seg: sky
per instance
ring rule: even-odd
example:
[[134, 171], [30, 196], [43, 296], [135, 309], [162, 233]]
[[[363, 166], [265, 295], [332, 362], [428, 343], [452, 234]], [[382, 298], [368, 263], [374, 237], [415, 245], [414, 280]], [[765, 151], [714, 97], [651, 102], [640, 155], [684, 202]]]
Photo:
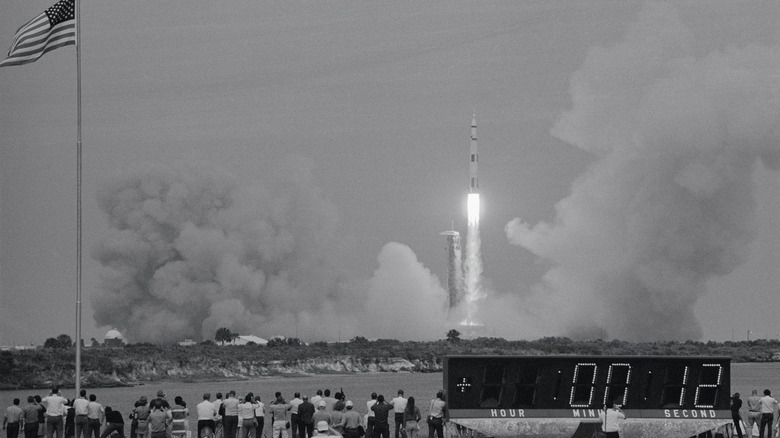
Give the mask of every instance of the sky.
[[[482, 292], [477, 335], [522, 339], [558, 336], [636, 340], [736, 340], [779, 337], [780, 261], [780, 5], [773, 1], [432, 1], [169, 1], [99, 2], [81, 1], [83, 137], [82, 337], [98, 339], [115, 327], [130, 341], [168, 342], [211, 338], [218, 327], [267, 338], [278, 335], [330, 341], [365, 338], [440, 339], [463, 315], [446, 307], [447, 256], [442, 232], [453, 228], [465, 235], [470, 123], [476, 113], [480, 153]], [[52, 51], [34, 63], [0, 70], [0, 344], [38, 344], [61, 333], [76, 334], [76, 60], [73, 46]], [[49, 6], [49, 0], [10, 1], [0, 5], [0, 41], [10, 45], [15, 29]]]

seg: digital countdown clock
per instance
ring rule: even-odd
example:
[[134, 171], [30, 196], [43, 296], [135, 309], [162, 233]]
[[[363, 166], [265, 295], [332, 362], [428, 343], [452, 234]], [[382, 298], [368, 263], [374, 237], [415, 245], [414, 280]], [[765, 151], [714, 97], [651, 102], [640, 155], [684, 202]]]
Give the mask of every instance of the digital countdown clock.
[[448, 418], [455, 423], [478, 431], [487, 436], [575, 437], [592, 435], [594, 427], [600, 425], [599, 412], [610, 402], [621, 406], [627, 418], [624, 423], [625, 436], [636, 437], [664, 436], [686, 438], [727, 425], [732, 421], [729, 408], [730, 388], [730, 357], [609, 356], [449, 356], [444, 359], [444, 385], [447, 396]]

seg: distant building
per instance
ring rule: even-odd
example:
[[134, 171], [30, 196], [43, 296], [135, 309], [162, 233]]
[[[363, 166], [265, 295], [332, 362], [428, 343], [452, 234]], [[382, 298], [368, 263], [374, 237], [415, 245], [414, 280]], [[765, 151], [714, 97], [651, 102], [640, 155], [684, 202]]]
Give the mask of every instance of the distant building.
[[252, 335], [240, 335], [231, 342], [230, 345], [246, 345], [250, 343], [250, 342], [255, 344], [264, 346], [268, 344], [268, 340]]
[[192, 346], [197, 344], [194, 340], [190, 339], [185, 339], [185, 340], [178, 343], [178, 345], [183, 346]]
[[124, 347], [124, 342], [121, 333], [115, 329], [112, 329], [107, 332], [104, 338], [104, 347]]

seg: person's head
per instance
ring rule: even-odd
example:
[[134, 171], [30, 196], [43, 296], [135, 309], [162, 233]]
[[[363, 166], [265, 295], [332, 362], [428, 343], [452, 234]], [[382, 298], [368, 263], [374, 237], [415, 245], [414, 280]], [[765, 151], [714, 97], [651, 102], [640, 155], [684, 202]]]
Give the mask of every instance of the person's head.
[[235, 390], [231, 390], [228, 392], [228, 396], [229, 398], [231, 397], [235, 397], [236, 395], [236, 394]]
[[253, 396], [254, 401], [259, 402], [261, 401], [261, 397], [258, 395], [259, 396], [254, 396], [254, 394], [252, 394]]
[[325, 389], [324, 391], [324, 395], [325, 397], [329, 397], [331, 393], [330, 389]]
[[244, 402], [248, 403], [252, 403], [253, 401], [253, 395], [251, 392], [247, 394], [246, 395], [244, 398]]
[[436, 398], [439, 399], [443, 400], [443, 393], [442, 391], [438, 391], [436, 394]]
[[326, 408], [326, 404], [325, 401], [321, 401], [323, 400], [319, 401], [317, 405], [317, 409], [322, 410], [324, 410]]
[[294, 398], [300, 398], [300, 392], [295, 392], [294, 394]]
[[81, 398], [82, 397], [86, 397], [87, 393], [88, 392], [84, 389], [81, 389], [79, 394]]
[[144, 406], [147, 404], [148, 400], [146, 396], [141, 396], [139, 400], [139, 406]]
[[320, 433], [327, 433], [329, 430], [329, 426], [327, 422], [325, 421], [319, 421], [317, 424], [317, 431]]
[[158, 390], [156, 394], [157, 398], [165, 398], [166, 396], [165, 392], [162, 390]]
[[218, 399], [222, 399], [223, 398], [223, 394], [221, 392], [217, 392], [216, 394], [216, 398]]
[[27, 397], [27, 402], [30, 403], [34, 403], [35, 401], [35, 400], [34, 396], [31, 395]]
[[349, 410], [353, 409], [353, 402], [351, 400], [347, 400], [345, 406], [347, 410]]
[[384, 396], [380, 394], [379, 396], [378, 394], [377, 400], [376, 398], [378, 404], [380, 404], [384, 403]]
[[407, 410], [408, 410], [413, 413], [415, 405], [415, 400], [413, 396], [410, 396], [407, 401]]
[[41, 399], [40, 395], [35, 395], [34, 398], [37, 403], [41, 403], [42, 401], [42, 397]]
[[18, 406], [20, 403], [20, 399], [18, 398], [14, 398], [13, 400], [13, 404]]
[[763, 392], [765, 396], [769, 396], [771, 395], [771, 391], [769, 389], [765, 389]]
[[303, 395], [302, 398], [303, 401], [308, 402], [309, 398], [309, 396], [307, 395]]
[[174, 403], [177, 405], [186, 407], [186, 403], [183, 400], [181, 396], [176, 396], [174, 399]]
[[52, 386], [51, 391], [52, 394], [58, 394], [59, 392], [59, 387], [55, 385], [56, 386]]
[[203, 400], [210, 400], [210, 393], [207, 392], [203, 394]]
[[319, 389], [316, 391], [316, 395], [322, 396], [323, 395], [323, 391], [320, 389]]
[[735, 400], [740, 398], [740, 393], [736, 392], [735, 394], [734, 392], [733, 399], [735, 399]]
[[282, 393], [280, 391], [276, 391], [278, 392], [275, 392], [275, 398], [277, 398], [277, 399], [281, 397], [282, 397]]
[[89, 400], [93, 402], [97, 399], [95, 394], [90, 394], [89, 396]]
[[400, 389], [399, 389], [397, 394], [399, 395], [397, 396], [402, 396], [404, 395], [404, 391]]
[[378, 399], [377, 398], [377, 395], [374, 391], [371, 395], [371, 399], [374, 400]]
[[106, 406], [108, 407], [105, 407], [105, 413], [107, 417], [113, 412], [113, 410], [110, 406]]

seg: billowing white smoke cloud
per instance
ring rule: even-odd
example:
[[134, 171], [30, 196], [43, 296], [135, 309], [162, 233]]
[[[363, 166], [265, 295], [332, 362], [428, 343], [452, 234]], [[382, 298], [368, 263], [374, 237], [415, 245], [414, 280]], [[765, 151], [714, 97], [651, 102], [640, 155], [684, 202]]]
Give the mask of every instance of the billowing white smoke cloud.
[[171, 166], [157, 165], [141, 170], [129, 171], [103, 184], [97, 201], [109, 220], [109, 228], [92, 250], [92, 257], [103, 265], [100, 290], [93, 296], [94, 318], [99, 325], [118, 327], [130, 341], [168, 342], [186, 339], [212, 339], [217, 328], [226, 327], [241, 334], [297, 336], [307, 340], [335, 340], [338, 335], [411, 339], [443, 337], [443, 333], [429, 331], [432, 322], [444, 316], [445, 293], [436, 278], [424, 269], [408, 247], [389, 243], [379, 256], [379, 267], [371, 280], [350, 279], [337, 264], [343, 247], [337, 234], [338, 218], [335, 207], [320, 195], [307, 164], [299, 160], [289, 160], [272, 179], [273, 185], [242, 186], [227, 174], [206, 163], [181, 163]]
[[557, 204], [555, 221], [530, 227], [517, 218], [507, 224], [506, 231], [511, 242], [524, 247], [553, 265], [526, 303], [553, 317], [545, 319], [551, 332], [589, 336], [607, 332], [610, 337], [633, 340], [670, 339], [699, 339], [702, 333], [693, 313], [694, 304], [706, 291], [707, 279], [728, 273], [743, 262], [754, 235], [754, 206], [752, 176], [757, 163], [776, 170], [780, 156], [780, 52], [777, 47], [730, 47], [701, 56], [694, 53], [691, 35], [668, 4], [648, 4], [623, 42], [610, 48], [593, 47], [583, 65], [571, 78], [570, 91], [573, 104], [552, 129], [553, 135], [594, 154], [598, 160], [572, 186], [570, 195]]

